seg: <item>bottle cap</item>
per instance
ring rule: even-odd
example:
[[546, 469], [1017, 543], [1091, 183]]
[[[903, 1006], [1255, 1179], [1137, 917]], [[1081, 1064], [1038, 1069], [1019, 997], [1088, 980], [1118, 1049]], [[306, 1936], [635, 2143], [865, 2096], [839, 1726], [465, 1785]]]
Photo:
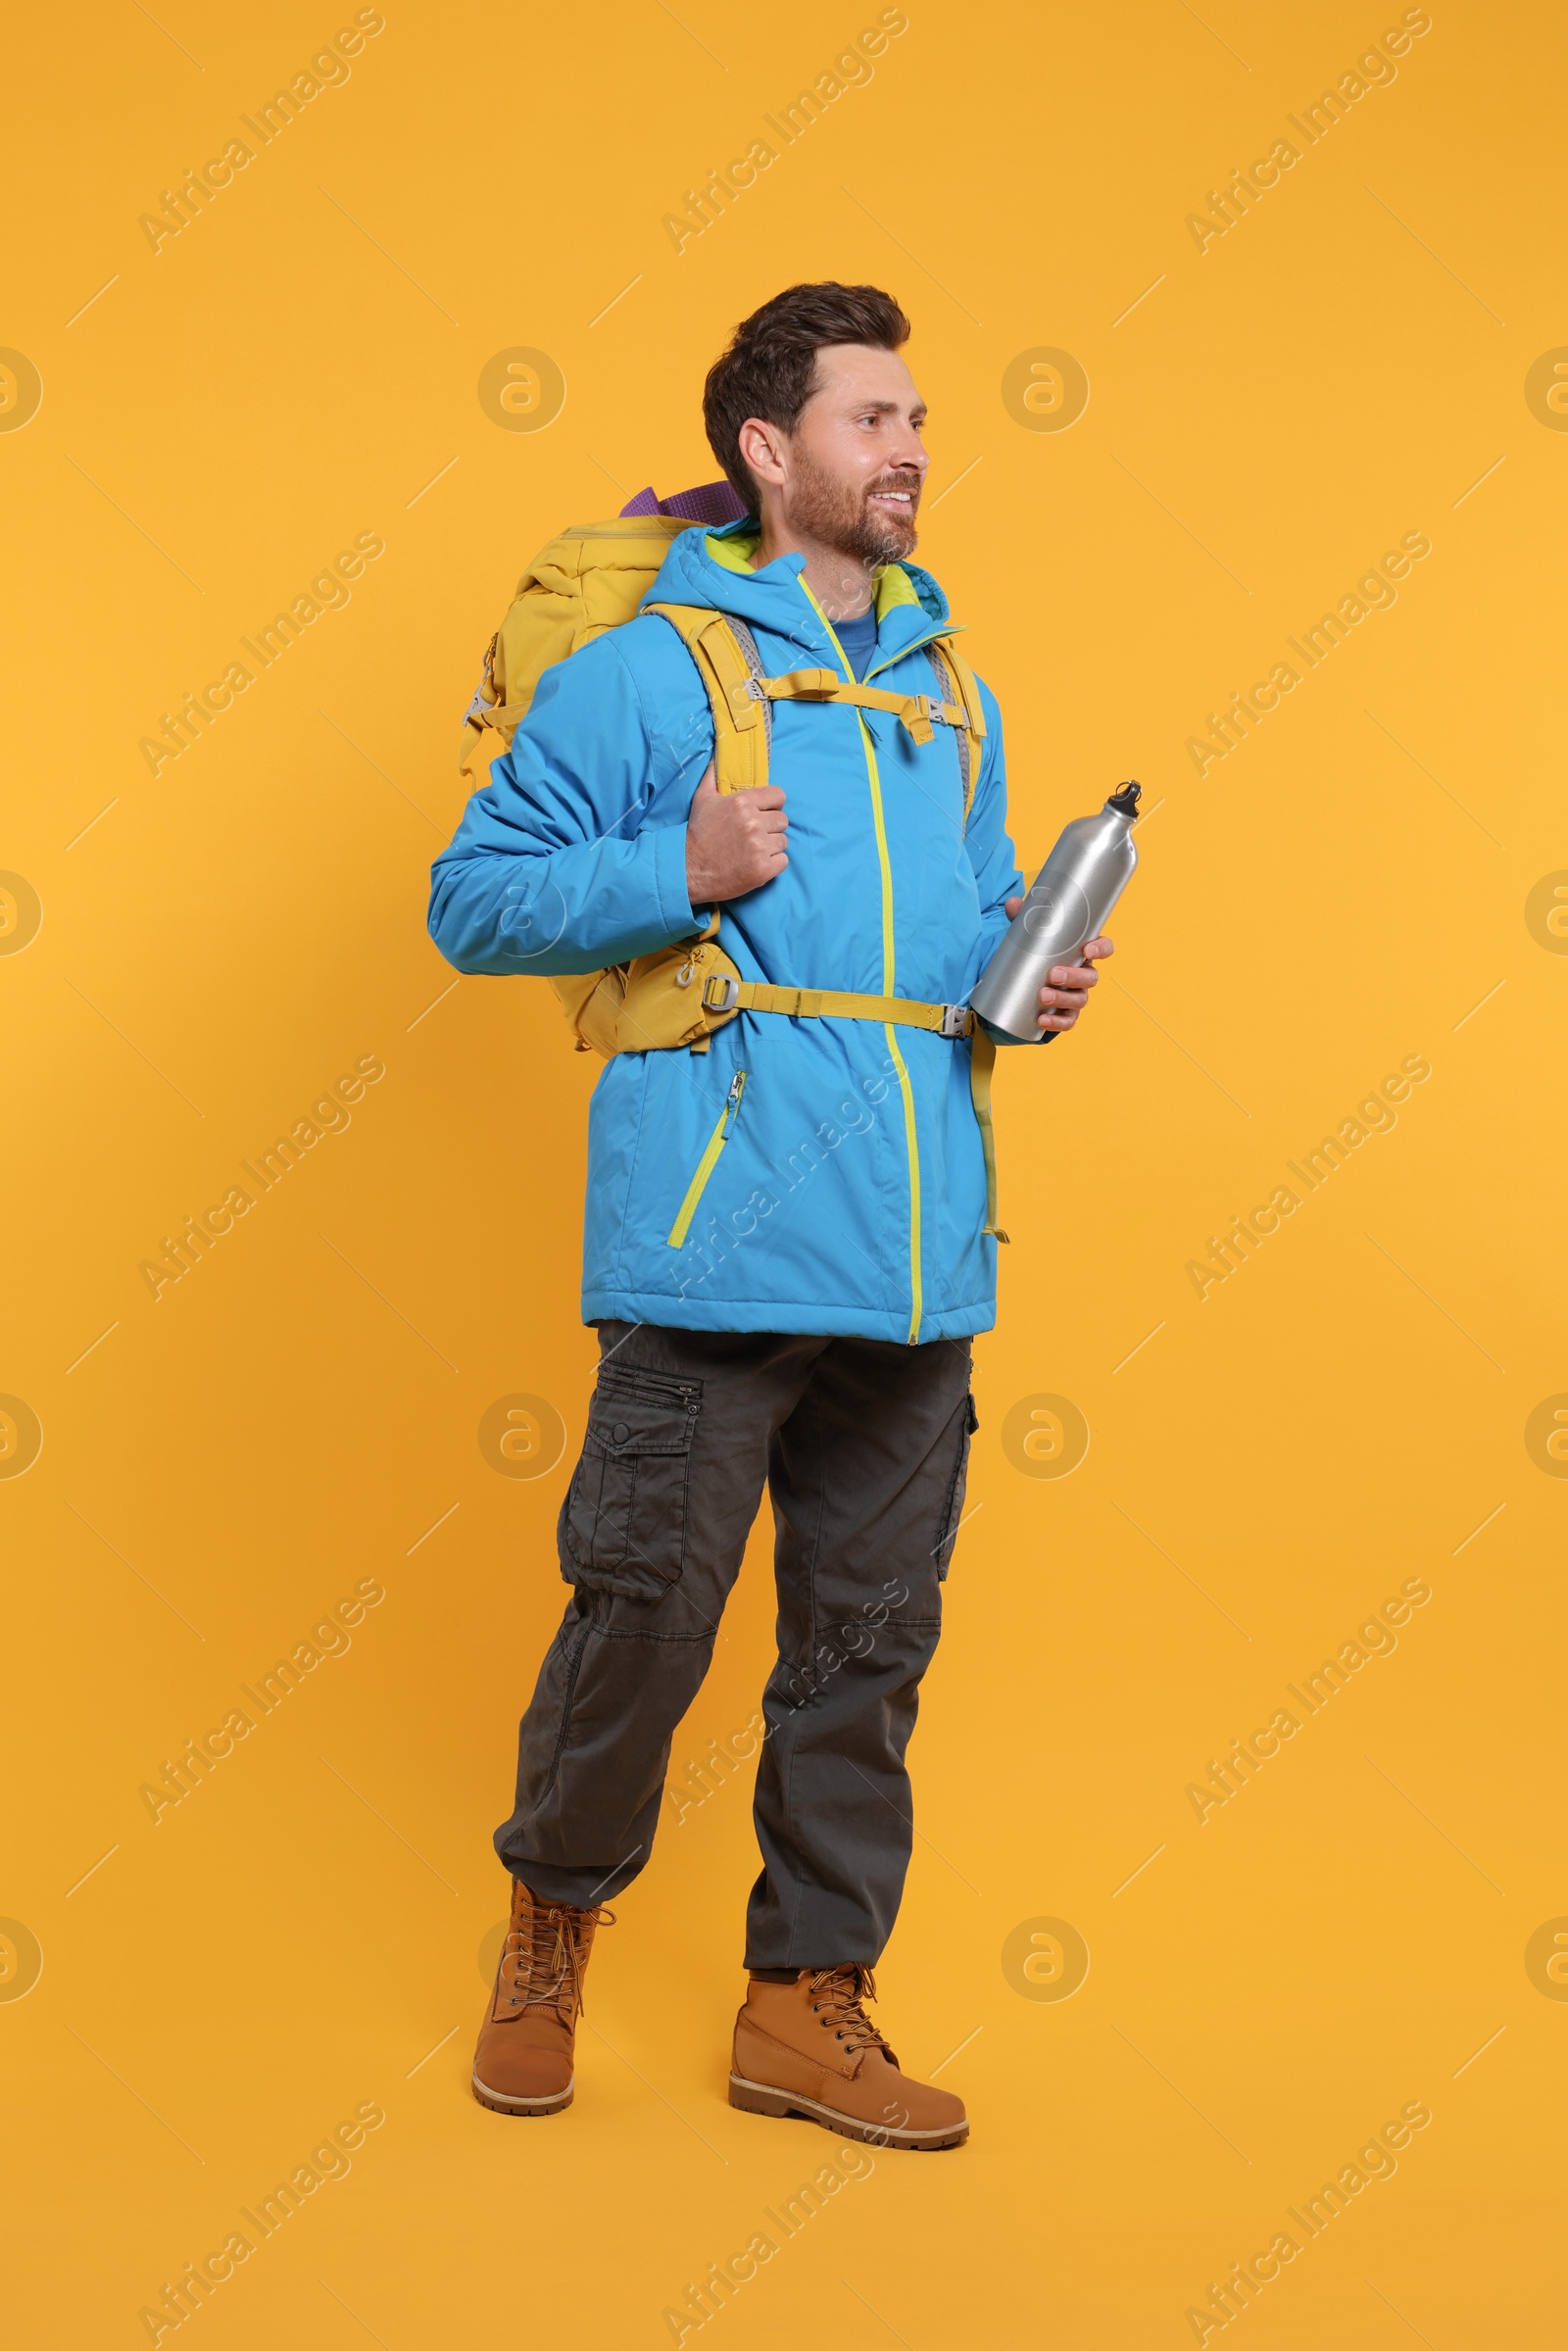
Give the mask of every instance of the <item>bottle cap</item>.
[[1116, 793], [1107, 800], [1105, 807], [1131, 821], [1138, 816], [1138, 804], [1141, 794], [1141, 785], [1134, 780], [1121, 785]]

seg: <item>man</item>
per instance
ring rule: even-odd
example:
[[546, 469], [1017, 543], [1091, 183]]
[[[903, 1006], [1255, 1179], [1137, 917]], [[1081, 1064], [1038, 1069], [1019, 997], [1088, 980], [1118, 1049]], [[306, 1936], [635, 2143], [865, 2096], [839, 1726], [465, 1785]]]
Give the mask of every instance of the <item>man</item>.
[[[693, 656], [665, 618], [646, 611], [544, 673], [528, 714], [434, 869], [431, 935], [462, 972], [580, 974], [695, 940], [717, 908], [717, 941], [747, 980], [858, 997], [858, 1016], [740, 1010], [701, 1050], [619, 1052], [599, 1080], [590, 1114], [583, 1315], [600, 1332], [601, 1363], [582, 1454], [560, 1518], [560, 1565], [573, 1592], [520, 1728], [515, 1809], [495, 1843], [514, 1880], [513, 1920], [474, 2060], [474, 2095], [499, 2113], [552, 2115], [572, 2099], [574, 2031], [595, 1925], [649, 1859], [673, 1733], [700, 1687], [764, 1484], [775, 1508], [779, 1654], [765, 1690], [754, 1817], [763, 1864], [747, 1910], [748, 1991], [736, 2025], [730, 2102], [906, 2149], [957, 2145], [968, 2130], [959, 2098], [906, 2077], [863, 2006], [901, 1899], [912, 1833], [905, 1757], [961, 1509], [971, 1429], [970, 1338], [995, 1323], [995, 1252], [962, 1013], [948, 1029], [1022, 899], [1005, 818], [1001, 713], [983, 687], [983, 755], [966, 784], [958, 726], [900, 718], [944, 690], [931, 648], [953, 631], [941, 589], [909, 560], [927, 468], [923, 403], [902, 355], [909, 324], [887, 293], [832, 284], [792, 287], [747, 319], [708, 377], [704, 421], [746, 519], [675, 537], [649, 600], [730, 615], [774, 684], [768, 786], [720, 795], [713, 781], [714, 723]], [[1100, 938], [1041, 991], [1040, 1029], [1048, 1038], [1076, 1024], [1111, 942]], [[832, 672], [847, 700], [798, 699], [800, 671]]]

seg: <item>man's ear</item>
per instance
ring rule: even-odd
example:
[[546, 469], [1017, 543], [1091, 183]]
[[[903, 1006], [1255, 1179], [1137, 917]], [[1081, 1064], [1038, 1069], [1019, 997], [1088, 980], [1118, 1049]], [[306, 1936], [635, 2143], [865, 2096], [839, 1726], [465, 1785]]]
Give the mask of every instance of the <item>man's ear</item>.
[[743, 462], [759, 482], [775, 487], [782, 486], [787, 476], [786, 451], [787, 437], [780, 427], [766, 420], [753, 417], [743, 422], [738, 435], [739, 453]]

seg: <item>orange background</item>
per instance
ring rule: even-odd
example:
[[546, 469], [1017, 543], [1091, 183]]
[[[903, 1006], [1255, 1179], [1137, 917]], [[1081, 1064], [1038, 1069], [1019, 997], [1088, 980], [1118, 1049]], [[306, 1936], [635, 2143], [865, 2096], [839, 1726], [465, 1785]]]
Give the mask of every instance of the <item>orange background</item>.
[[[552, 1522], [581, 1434], [593, 1337], [576, 1322], [584, 1109], [594, 1066], [539, 982], [456, 984], [423, 930], [427, 867], [459, 815], [457, 726], [484, 645], [528, 556], [560, 527], [714, 471], [697, 423], [701, 374], [734, 319], [802, 277], [872, 278], [915, 318], [935, 470], [921, 544], [1004, 704], [1015, 833], [1026, 862], [1136, 774], [1152, 807], [1118, 951], [1081, 1033], [1001, 1079], [1002, 1326], [978, 1347], [979, 1437], [946, 1639], [914, 1749], [919, 1835], [883, 2020], [905, 2061], [966, 2096], [965, 2151], [924, 2165], [880, 2155], [710, 2323], [731, 2349], [1076, 2345], [1102, 2351], [1195, 2340], [1190, 2306], [1413, 2100], [1431, 2124], [1246, 2314], [1252, 2351], [1555, 2345], [1565, 1989], [1560, 1786], [1563, 466], [1550, 390], [1567, 332], [1560, 13], [1437, 4], [1396, 77], [1349, 108], [1244, 218], [1200, 253], [1185, 220], [1398, 20], [1336, 0], [1290, 24], [1253, 3], [967, 10], [914, 0], [873, 76], [832, 103], [718, 220], [678, 252], [661, 222], [860, 29], [855, 12], [804, 0], [781, 16], [616, 0], [608, 12], [393, 1], [339, 83], [155, 253], [139, 226], [335, 29], [300, 1], [100, 11], [69, 36], [33, 12], [5, 102], [10, 170], [2, 343], [37, 370], [43, 402], [1, 445], [7, 777], [0, 904], [10, 1206], [0, 1433], [10, 1662], [1, 2010], [20, 2342], [147, 2339], [138, 2312], [366, 2104], [385, 2113], [355, 2155], [214, 2294], [201, 2327], [217, 2347], [673, 2339], [664, 2309], [841, 2151], [825, 2133], [770, 2127], [722, 2103], [754, 1869], [744, 1786], [667, 1818], [598, 1956], [567, 2116], [524, 2130], [480, 2112], [466, 2086], [486, 1942], [507, 1886], [488, 1848], [508, 1805], [515, 1719], [562, 1603]], [[386, 550], [204, 736], [154, 776], [137, 745], [362, 532]], [[1200, 775], [1184, 746], [1410, 530], [1433, 551], [1224, 760]], [[1200, 1299], [1186, 1269], [1386, 1076], [1421, 1054], [1432, 1074], [1240, 1270]], [[1391, 1654], [1371, 1661], [1200, 1824], [1186, 1791], [1395, 1592], [1431, 1587]], [[154, 1300], [137, 1268], [366, 1058], [386, 1072], [195, 1269]], [[385, 1590], [327, 1658], [156, 1826], [138, 1788], [369, 1581]], [[749, 1721], [771, 1654], [765, 1530], [677, 1748], [679, 1771]], [[535, 1396], [561, 1415], [569, 1449], [545, 1475], [499, 1476], [479, 1423], [500, 1399]], [[514, 347], [559, 367], [565, 406], [546, 431], [503, 430], [476, 387]], [[1003, 376], [1022, 354], [1069, 353], [1091, 397], [1066, 430], [1024, 429]], [[1090, 1435], [1066, 1477], [1021, 1449], [1041, 1396], [1065, 1399]], [[1028, 1943], [1062, 1921], [1090, 1955], [1067, 1998]]]

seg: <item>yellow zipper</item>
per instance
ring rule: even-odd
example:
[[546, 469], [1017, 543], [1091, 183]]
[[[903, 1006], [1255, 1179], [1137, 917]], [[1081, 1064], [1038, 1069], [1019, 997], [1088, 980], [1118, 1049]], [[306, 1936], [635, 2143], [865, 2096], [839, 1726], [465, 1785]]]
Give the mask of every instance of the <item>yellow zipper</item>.
[[[917, 1344], [923, 1308], [921, 1265], [921, 1187], [914, 1101], [911, 1084], [893, 1024], [885, 1024], [884, 1033], [900, 1086], [904, 1110], [909, 1177], [909, 1269], [911, 1308], [906, 1344]], [[894, 898], [879, 774], [872, 737], [861, 713], [857, 711], [871, 797], [875, 837], [880, 867], [883, 951], [883, 995], [895, 994]], [[802, 573], [801, 583], [827, 632], [847, 676], [853, 683], [853, 673], [833, 627]]]
[[683, 1245], [693, 1217], [737, 1115], [747, 1077], [745, 1070], [737, 1070], [731, 1082], [725, 1103], [689, 1185], [674, 1223], [667, 1238], [667, 1246], [678, 1249]]
[[869, 665], [861, 682], [866, 683], [911, 654], [923, 651], [930, 646], [961, 633], [968, 633], [964, 624], [945, 624], [941, 626], [932, 626], [924, 636], [918, 637], [907, 646], [882, 660], [875, 661]]

